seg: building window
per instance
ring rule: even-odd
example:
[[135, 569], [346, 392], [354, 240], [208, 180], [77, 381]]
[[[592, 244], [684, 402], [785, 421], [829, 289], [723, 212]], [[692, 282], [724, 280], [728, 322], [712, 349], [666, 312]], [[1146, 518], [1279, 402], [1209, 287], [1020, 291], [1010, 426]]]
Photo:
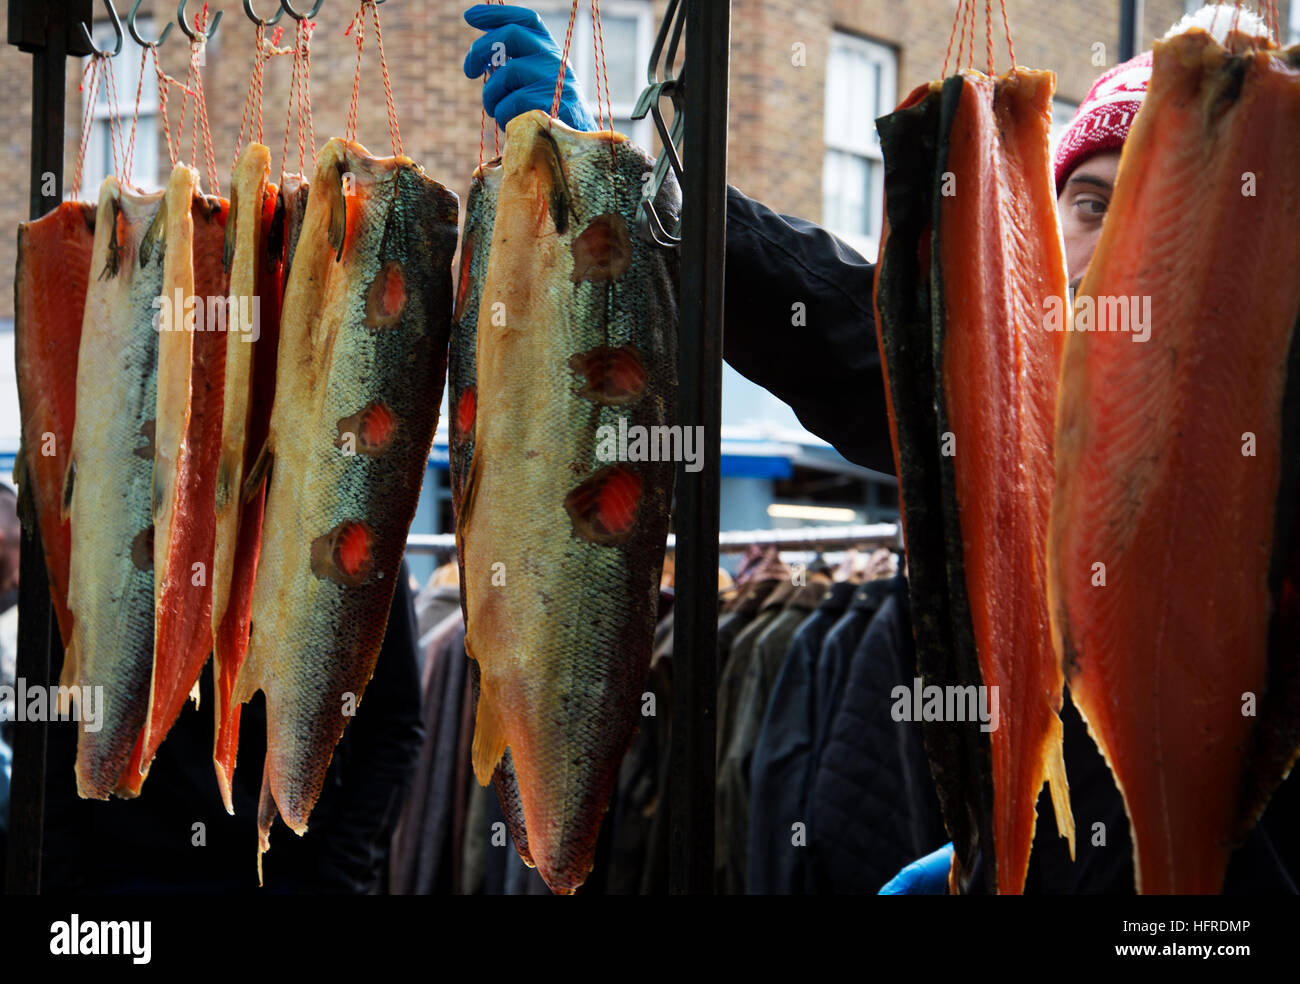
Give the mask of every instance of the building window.
[[892, 111], [896, 103], [897, 57], [891, 47], [839, 32], [832, 34], [828, 63], [824, 129], [826, 154], [824, 162], [822, 224], [869, 257], [875, 258], [881, 227], [883, 196], [883, 157], [874, 120]]
[[[102, 75], [97, 86], [80, 192], [81, 199], [94, 202], [98, 199], [99, 188], [105, 177], [114, 172], [114, 153], [110, 122], [117, 128], [118, 156], [125, 153], [135, 109], [135, 97], [140, 80], [142, 50], [127, 33], [120, 55], [108, 60], [115, 103], [110, 107], [108, 78]], [[139, 119], [136, 130], [130, 182], [142, 191], [158, 191], [159, 102], [156, 77], [151, 57], [145, 60], [143, 84], [140, 88]], [[110, 48], [115, 41], [111, 25], [105, 22], [96, 26], [93, 39], [100, 48]], [[152, 37], [153, 26], [150, 19], [142, 17], [138, 23], [141, 36]], [[89, 59], [83, 59], [83, 72]]]
[[[600, 8], [605, 57], [603, 71], [608, 70], [608, 87], [615, 130], [626, 135], [643, 148], [650, 149], [654, 125], [649, 118], [633, 122], [631, 115], [645, 83], [645, 71], [650, 55], [656, 27], [650, 0], [604, 0]], [[584, 5], [578, 10], [568, 59], [594, 117], [597, 111], [596, 70], [593, 29], [589, 5]], [[570, 4], [546, 2], [533, 5], [561, 49], [567, 28]], [[684, 56], [683, 46], [679, 50], [678, 69]], [[604, 105], [605, 96], [603, 84], [599, 102]]]

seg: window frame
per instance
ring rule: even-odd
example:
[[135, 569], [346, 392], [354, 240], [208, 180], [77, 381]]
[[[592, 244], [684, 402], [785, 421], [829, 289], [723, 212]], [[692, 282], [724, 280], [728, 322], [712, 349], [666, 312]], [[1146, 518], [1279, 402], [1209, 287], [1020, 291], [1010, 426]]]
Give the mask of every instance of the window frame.
[[[875, 120], [893, 110], [897, 104], [899, 50], [890, 44], [844, 30], [834, 29], [831, 33], [828, 46], [826, 82], [824, 90], [823, 155], [822, 194], [825, 201], [827, 160], [832, 152], [867, 160], [872, 178], [870, 196], [874, 201], [869, 205], [880, 219], [883, 212], [883, 185], [884, 159]], [[832, 132], [831, 104], [832, 69], [836, 47], [861, 54], [880, 66], [879, 83], [876, 93], [876, 106], [871, 116], [865, 143], [837, 140], [838, 134]], [[871, 260], [879, 250], [879, 222], [876, 231], [865, 234], [852, 232], [829, 224], [830, 217], [823, 215], [823, 222], [829, 230]]]

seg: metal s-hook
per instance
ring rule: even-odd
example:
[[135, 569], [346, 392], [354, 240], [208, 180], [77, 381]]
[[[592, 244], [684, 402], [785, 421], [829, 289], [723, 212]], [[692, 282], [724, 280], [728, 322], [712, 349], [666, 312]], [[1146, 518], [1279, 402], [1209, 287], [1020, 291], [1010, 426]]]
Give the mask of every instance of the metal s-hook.
[[[187, 26], [185, 14], [188, 0], [181, 0], [178, 4], [177, 20], [183, 33], [192, 41], [198, 40], [198, 34]], [[224, 15], [224, 11], [218, 11], [212, 21], [206, 28], [203, 33], [204, 40], [210, 40], [215, 34]]]
[[144, 48], [155, 47], [163, 43], [169, 35], [174, 25], [169, 21], [158, 38], [154, 41], [148, 41], [142, 37], [138, 30], [136, 21], [139, 8], [144, 0], [135, 0], [129, 12], [127, 20], [127, 28], [130, 34], [137, 44]]
[[317, 0], [313, 8], [308, 13], [299, 13], [288, 0], [279, 0], [282, 10], [298, 21], [303, 21], [316, 16], [322, 7], [324, 0]]
[[107, 10], [116, 38], [115, 48], [110, 52], [99, 48], [95, 44], [88, 25], [85, 21], [81, 21], [81, 27], [86, 43], [90, 49], [93, 56], [114, 57], [121, 53], [124, 40], [122, 25], [111, 0], [104, 0], [104, 4]]
[[243, 8], [248, 18], [255, 24], [262, 27], [274, 26], [280, 21], [284, 14], [284, 8], [281, 6], [274, 17], [269, 20], [259, 17], [255, 12], [252, 5], [252, 0], [243, 0]]

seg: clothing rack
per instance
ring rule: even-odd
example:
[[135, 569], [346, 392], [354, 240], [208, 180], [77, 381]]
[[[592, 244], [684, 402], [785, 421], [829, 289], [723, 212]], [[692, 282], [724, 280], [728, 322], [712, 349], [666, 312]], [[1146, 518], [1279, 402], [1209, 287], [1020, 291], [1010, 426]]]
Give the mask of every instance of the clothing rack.
[[[718, 550], [722, 553], [740, 553], [752, 546], [774, 546], [784, 550], [829, 549], [855, 547], [889, 547], [898, 550], [902, 549], [901, 530], [897, 524], [883, 523], [828, 527], [804, 527], [788, 529], [768, 529], [744, 531], [723, 531], [718, 534]], [[407, 541], [407, 553], [420, 554], [451, 555], [455, 553], [455, 534], [410, 534]], [[665, 546], [665, 550], [677, 550], [677, 536], [669, 533]]]
[[[673, 97], [685, 117], [682, 185], [679, 365], [679, 422], [699, 426], [707, 436], [701, 470], [689, 471], [679, 464], [677, 483], [677, 575], [676, 634], [681, 657], [675, 661], [672, 751], [670, 889], [675, 894], [712, 892], [714, 810], [716, 597], [719, 509], [723, 277], [716, 275], [725, 263], [726, 165], [731, 3], [721, 0], [671, 0], [665, 20], [674, 30], [673, 49], [683, 33], [691, 39]], [[30, 218], [36, 219], [62, 202], [66, 58], [91, 55], [88, 33], [96, 11], [92, 0], [8, 0], [8, 42], [33, 55]], [[15, 731], [6, 891], [21, 894], [40, 893], [45, 791], [47, 723], [34, 721]], [[39, 532], [24, 528], [20, 566], [18, 677], [53, 684], [53, 667], [61, 661]], [[53, 194], [41, 195], [47, 173], [54, 176]], [[110, 0], [105, 2], [119, 33], [122, 25]], [[439, 549], [415, 537], [411, 549]]]

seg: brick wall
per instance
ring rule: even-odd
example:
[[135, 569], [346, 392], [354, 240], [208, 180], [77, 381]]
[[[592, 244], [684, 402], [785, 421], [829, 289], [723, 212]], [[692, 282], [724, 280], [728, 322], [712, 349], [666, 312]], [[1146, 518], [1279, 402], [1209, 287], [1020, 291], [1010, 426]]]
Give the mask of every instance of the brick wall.
[[[730, 178], [734, 184], [780, 211], [816, 218], [820, 216], [826, 62], [830, 33], [840, 29], [892, 45], [898, 53], [898, 95], [940, 74], [958, 0], [735, 0], [731, 75]], [[379, 8], [405, 152], [463, 198], [478, 157], [479, 85], [462, 76], [464, 51], [478, 33], [464, 24], [460, 0], [397, 0]], [[1094, 0], [1006, 0], [1019, 63], [1056, 70], [1060, 96], [1078, 102], [1096, 76], [1117, 58], [1119, 3]], [[251, 70], [253, 29], [237, 0], [218, 0], [210, 6], [227, 14], [207, 53], [204, 76], [220, 181], [225, 191]], [[355, 66], [356, 44], [342, 33], [355, 7], [349, 0], [326, 0], [314, 38], [311, 76], [316, 144], [343, 133]], [[0, 225], [11, 230], [26, 214], [30, 125], [30, 58], [7, 44], [0, 51], [0, 122], [8, 181], [0, 182]], [[390, 152], [382, 84], [371, 30], [363, 63], [358, 138], [376, 153]], [[273, 170], [279, 167], [289, 84], [290, 58], [274, 58], [265, 71], [265, 141], [273, 150]], [[80, 123], [80, 63], [69, 63], [65, 164], [70, 182]], [[1146, 0], [1143, 45], [1164, 32], [1182, 12], [1181, 0]], [[12, 317], [13, 232], [0, 236], [0, 318]], [[162, 49], [165, 70], [183, 79], [188, 51], [175, 30]], [[995, 22], [995, 58], [1000, 71], [1008, 65], [1000, 24]], [[151, 1], [141, 5], [142, 16], [157, 8], [160, 25], [176, 5]], [[174, 91], [169, 101], [172, 127], [179, 121], [180, 93]], [[977, 65], [984, 65], [982, 17], [977, 27]], [[164, 141], [160, 140], [159, 181], [169, 170]], [[1094, 64], [1094, 42], [1103, 44], [1105, 67]], [[657, 24], [667, 0], [653, 0]], [[803, 45], [801, 66], [793, 61], [796, 44]], [[260, 9], [272, 10], [274, 0], [259, 0]], [[1282, 0], [1282, 24], [1286, 23], [1288, 0]], [[130, 3], [117, 0], [123, 16]]]

